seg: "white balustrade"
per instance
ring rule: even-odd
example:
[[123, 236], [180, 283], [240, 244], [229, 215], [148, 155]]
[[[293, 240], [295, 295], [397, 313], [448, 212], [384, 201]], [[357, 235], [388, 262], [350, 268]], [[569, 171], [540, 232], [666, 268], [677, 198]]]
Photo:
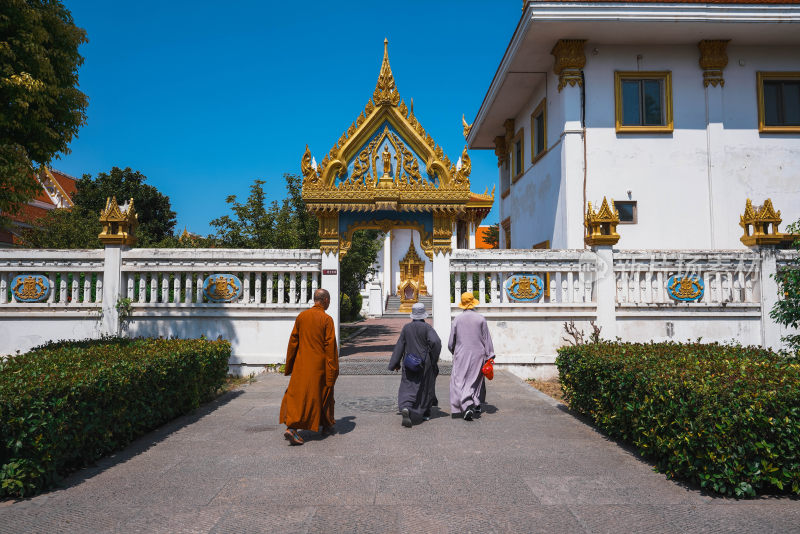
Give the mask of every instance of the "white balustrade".
[[[669, 304], [714, 307], [730, 304], [755, 305], [759, 300], [757, 289], [760, 278], [760, 256], [754, 252], [742, 250], [729, 251], [614, 251], [614, 270], [617, 281], [617, 304], [632, 307], [662, 307]], [[703, 295], [695, 302], [683, 302], [670, 297], [669, 281], [673, 276], [695, 278], [703, 283]]]
[[[136, 306], [153, 308], [194, 307], [257, 307], [261, 308], [306, 306], [313, 298], [313, 292], [319, 285], [321, 259], [319, 252], [303, 250], [241, 250], [219, 249], [131, 249], [122, 252], [122, 275], [125, 294]], [[236, 276], [241, 284], [238, 296], [224, 302], [211, 302], [204, 294], [204, 284], [208, 277], [216, 274]]]
[[[4, 307], [17, 309], [22, 306], [32, 310], [55, 307], [74, 310], [97, 309], [102, 299], [102, 284], [104, 257], [104, 250], [42, 250], [14, 249], [4, 250], [0, 258], [0, 310]], [[36, 302], [18, 302], [14, 294], [22, 291], [22, 287], [13, 288], [15, 277], [20, 276], [39, 276], [48, 282], [49, 292]], [[29, 288], [28, 293], [34, 297], [43, 290], [39, 284]]]

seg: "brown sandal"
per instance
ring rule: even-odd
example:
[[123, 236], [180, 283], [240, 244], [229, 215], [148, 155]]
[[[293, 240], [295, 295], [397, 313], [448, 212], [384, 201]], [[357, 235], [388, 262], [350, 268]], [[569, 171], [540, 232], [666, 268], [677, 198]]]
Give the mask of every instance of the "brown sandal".
[[296, 430], [292, 429], [287, 429], [284, 433], [284, 438], [289, 441], [291, 445], [301, 445], [305, 442], [303, 440], [299, 435]]

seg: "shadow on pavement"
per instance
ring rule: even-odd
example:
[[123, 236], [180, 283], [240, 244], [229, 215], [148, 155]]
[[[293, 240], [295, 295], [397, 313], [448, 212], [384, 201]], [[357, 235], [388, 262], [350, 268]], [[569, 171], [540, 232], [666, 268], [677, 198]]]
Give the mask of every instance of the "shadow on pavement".
[[[335, 433], [340, 435], [347, 434], [353, 431], [356, 425], [354, 421], [356, 417], [354, 416], [346, 416], [336, 420], [336, 424], [334, 426]], [[299, 432], [304, 441], [305, 442], [322, 441], [329, 437], [331, 434], [326, 434], [322, 432], [315, 432], [307, 430], [300, 430]]]

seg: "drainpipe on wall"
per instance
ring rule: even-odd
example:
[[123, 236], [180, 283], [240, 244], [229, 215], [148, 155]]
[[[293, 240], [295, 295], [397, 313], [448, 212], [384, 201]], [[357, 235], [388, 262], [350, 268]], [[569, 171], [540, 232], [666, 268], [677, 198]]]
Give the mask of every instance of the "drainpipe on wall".
[[[586, 94], [585, 90], [586, 86], [585, 77], [583, 70], [581, 70], [581, 78], [582, 82], [581, 87], [581, 123], [582, 129], [583, 151], [583, 206], [581, 214], [585, 214], [587, 209], [587, 155], [586, 124]], [[589, 247], [584, 243], [584, 249]]]

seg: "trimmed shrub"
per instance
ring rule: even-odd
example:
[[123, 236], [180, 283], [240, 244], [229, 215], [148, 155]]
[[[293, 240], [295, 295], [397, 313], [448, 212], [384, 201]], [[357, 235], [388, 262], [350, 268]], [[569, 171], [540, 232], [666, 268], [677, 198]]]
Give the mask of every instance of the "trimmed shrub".
[[138, 437], [213, 398], [227, 374], [231, 345], [226, 341], [145, 339], [106, 339], [97, 341], [61, 342], [47, 345], [0, 362], [0, 496], [27, 496], [51, 486], [61, 476], [122, 448]]
[[643, 456], [654, 461], [658, 469], [672, 478], [682, 479], [723, 495], [748, 496], [764, 493], [800, 493], [800, 362], [766, 350], [715, 344], [688, 344], [666, 343], [636, 344], [604, 342], [560, 348], [556, 361], [565, 397], [571, 408], [585, 415], [610, 436], [633, 444]]

